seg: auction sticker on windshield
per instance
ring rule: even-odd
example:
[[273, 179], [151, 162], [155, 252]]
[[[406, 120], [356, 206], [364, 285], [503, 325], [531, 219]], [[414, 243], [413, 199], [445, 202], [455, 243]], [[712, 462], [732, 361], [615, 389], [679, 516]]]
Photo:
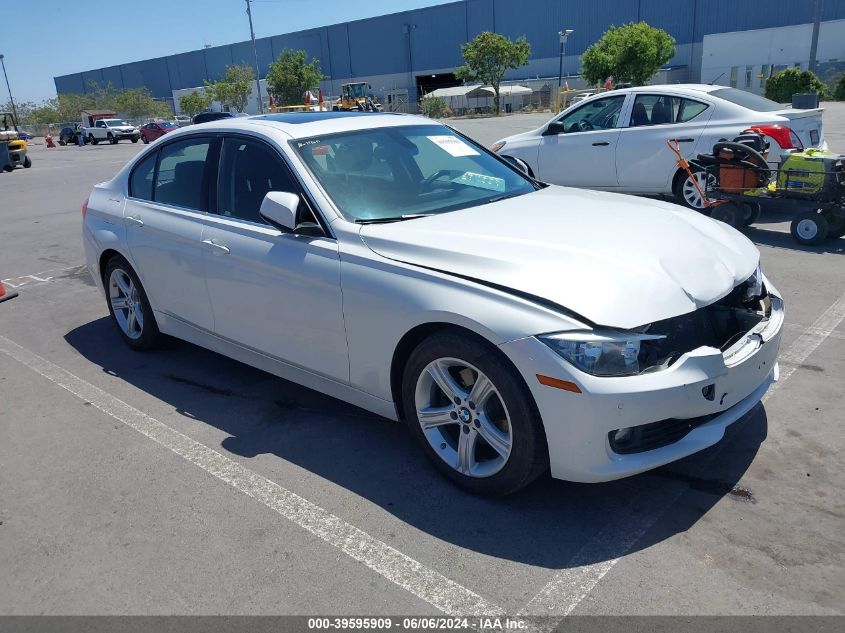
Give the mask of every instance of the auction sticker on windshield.
[[449, 135], [436, 135], [434, 136], [427, 136], [426, 138], [440, 147], [454, 157], [477, 155], [480, 153], [457, 137]]

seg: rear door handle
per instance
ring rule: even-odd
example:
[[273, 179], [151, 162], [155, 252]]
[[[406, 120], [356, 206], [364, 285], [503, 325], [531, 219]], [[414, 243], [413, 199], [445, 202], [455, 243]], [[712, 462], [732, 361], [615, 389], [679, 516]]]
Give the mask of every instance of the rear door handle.
[[609, 142], [595, 142], [591, 144], [594, 146], [608, 146], [609, 144]]
[[139, 216], [126, 216], [126, 220], [135, 224], [140, 227], [144, 226], [144, 223]]
[[669, 139], [673, 142], [682, 143], [694, 142], [694, 138], [680, 138], [676, 139]]
[[206, 239], [201, 242], [213, 248], [219, 254], [230, 254], [230, 249], [226, 245], [218, 242], [214, 239]]

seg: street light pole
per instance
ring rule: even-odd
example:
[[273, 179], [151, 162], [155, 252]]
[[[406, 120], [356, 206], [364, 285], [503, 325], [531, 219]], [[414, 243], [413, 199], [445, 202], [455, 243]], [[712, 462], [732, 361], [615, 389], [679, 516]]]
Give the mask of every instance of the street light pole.
[[252, 19], [251, 10], [251, 0], [246, 0], [247, 9], [247, 13], [249, 21], [250, 31], [252, 44], [254, 55], [254, 59], [256, 74], [256, 82], [258, 101], [258, 108], [259, 114], [263, 114], [263, 103], [261, 94], [260, 79], [260, 71]]
[[559, 71], [559, 80], [558, 87], [560, 92], [562, 85], [563, 68], [564, 64], [565, 49], [568, 36], [573, 33], [573, 29], [559, 30], [560, 44]]
[[2, 65], [2, 69], [9, 94], [10, 101], [15, 121], [16, 130], [19, 123], [15, 105], [12, 94], [8, 78], [5, 67], [4, 59], [4, 55], [0, 53], [0, 65]]

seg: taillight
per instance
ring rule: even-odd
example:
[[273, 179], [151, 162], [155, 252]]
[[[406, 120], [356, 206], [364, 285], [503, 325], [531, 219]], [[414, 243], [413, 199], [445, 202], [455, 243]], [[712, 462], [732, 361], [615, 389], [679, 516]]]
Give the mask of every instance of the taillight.
[[757, 132], [772, 138], [777, 142], [781, 149], [793, 149], [804, 150], [803, 144], [795, 132], [789, 127], [776, 124], [768, 125], [752, 126], [751, 129]]
[[83, 220], [87, 214], [89, 199], [90, 198], [86, 198], [81, 208], [82, 214]]

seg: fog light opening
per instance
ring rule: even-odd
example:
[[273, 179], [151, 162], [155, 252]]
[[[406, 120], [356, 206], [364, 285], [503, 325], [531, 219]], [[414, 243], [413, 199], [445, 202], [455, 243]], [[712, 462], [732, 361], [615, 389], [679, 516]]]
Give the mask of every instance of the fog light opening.
[[619, 443], [625, 442], [630, 439], [633, 433], [633, 427], [628, 427], [619, 429], [615, 432], [614, 437], [614, 442]]

